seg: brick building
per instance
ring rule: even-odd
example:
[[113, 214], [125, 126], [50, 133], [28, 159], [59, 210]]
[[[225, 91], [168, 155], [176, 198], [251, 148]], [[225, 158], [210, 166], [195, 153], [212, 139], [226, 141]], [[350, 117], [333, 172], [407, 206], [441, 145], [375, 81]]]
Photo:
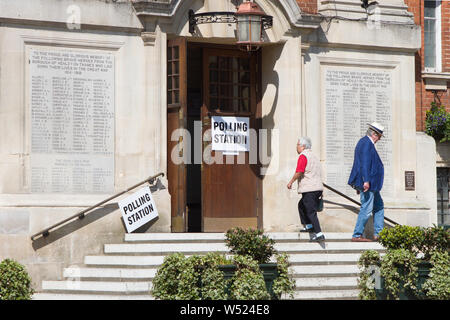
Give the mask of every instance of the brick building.
[[[415, 70], [416, 78], [416, 123], [417, 131], [425, 131], [425, 123], [426, 113], [430, 108], [433, 101], [445, 106], [448, 113], [450, 109], [450, 1], [442, 0], [404, 0], [408, 6], [408, 10], [414, 14], [414, 19], [416, 24], [421, 26], [421, 50], [415, 54], [416, 66]], [[437, 196], [438, 224], [449, 224], [449, 207], [450, 155], [448, 143], [437, 143]]]

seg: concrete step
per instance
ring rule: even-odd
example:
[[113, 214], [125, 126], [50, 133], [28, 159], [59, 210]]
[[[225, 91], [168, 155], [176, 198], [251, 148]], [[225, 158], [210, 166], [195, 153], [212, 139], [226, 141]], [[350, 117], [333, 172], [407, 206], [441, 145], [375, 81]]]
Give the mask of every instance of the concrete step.
[[156, 243], [150, 244], [146, 243], [126, 244], [105, 244], [104, 251], [107, 254], [152, 254], [161, 255], [170, 254], [178, 252], [184, 253], [203, 254], [209, 252], [213, 252], [226, 253], [228, 250], [224, 243], [167, 243]]
[[[127, 255], [106, 255], [102, 256], [86, 256], [83, 263], [87, 266], [130, 267], [157, 267], [162, 264], [166, 256], [160, 255], [139, 256]], [[306, 264], [310, 265], [331, 264], [356, 264], [361, 254], [359, 253], [290, 253], [289, 258], [291, 264], [294, 265]], [[226, 257], [231, 257], [227, 253]], [[186, 255], [187, 257], [191, 255]]]
[[165, 256], [160, 255], [150, 256], [131, 256], [85, 256], [84, 264], [88, 266], [112, 266], [135, 267], [156, 267], [162, 264], [164, 260]]
[[344, 275], [349, 276], [357, 276], [360, 272], [357, 265], [304, 265], [296, 266], [296, 265], [289, 268], [290, 272], [296, 277], [315, 277], [322, 276], [320, 277], [329, 276], [331, 277], [336, 276], [340, 276]]
[[72, 281], [76, 281], [78, 279], [86, 279], [90, 280], [94, 279], [121, 280], [150, 280], [154, 278], [157, 271], [156, 267], [154, 268], [141, 269], [131, 268], [82, 268], [73, 267], [69, 268], [65, 268], [63, 272], [63, 277], [72, 279]]
[[[224, 233], [137, 233], [125, 234], [124, 238], [125, 242], [223, 242], [226, 238]], [[268, 237], [278, 242], [287, 241], [309, 241], [312, 235], [308, 233], [292, 232], [282, 233], [271, 232], [265, 233]], [[331, 232], [329, 233], [324, 233], [327, 241], [350, 241], [353, 233], [335, 233]]]
[[154, 297], [148, 294], [140, 295], [135, 294], [131, 295], [118, 294], [114, 295], [108, 294], [91, 294], [57, 293], [35, 293], [32, 298], [32, 300], [154, 300]]
[[356, 264], [359, 259], [361, 255], [360, 253], [326, 253], [291, 253], [289, 256], [289, 262], [293, 265], [310, 265], [333, 264]]
[[350, 289], [348, 290], [305, 290], [297, 291], [293, 294], [293, 298], [297, 300], [358, 300], [359, 289]]
[[61, 281], [42, 281], [42, 289], [48, 292], [56, 292], [61, 291], [65, 293], [74, 293], [81, 292], [100, 293], [141, 294], [149, 294], [151, 286], [151, 282], [128, 282], [106, 281], [90, 281], [65, 280]]
[[[88, 279], [86, 280], [98, 279], [117, 280], [115, 279], [128, 281], [133, 280], [150, 280], [154, 278], [159, 267], [142, 269], [132, 268], [72, 268], [64, 268], [63, 275], [64, 278], [70, 278], [72, 282], [79, 280]], [[295, 265], [288, 267], [292, 275], [297, 278], [313, 277], [322, 276], [322, 277], [327, 276], [331, 277], [335, 276], [350, 275], [356, 276], [360, 273], [357, 265], [337, 265]]]
[[[211, 252], [227, 253], [229, 250], [224, 243], [139, 243], [127, 244], [105, 244], [104, 251], [107, 254], [148, 254], [159, 255], [175, 253], [176, 252], [198, 254], [203, 254]], [[375, 242], [360, 243], [348, 242], [324, 242], [320, 243], [300, 242], [284, 242], [275, 244], [275, 249], [281, 252], [293, 253], [298, 252], [302, 252], [319, 253], [328, 251], [343, 252], [358, 252], [371, 249], [378, 250], [385, 250], [380, 244]]]
[[319, 289], [324, 290], [335, 289], [344, 290], [353, 289], [357, 289], [358, 285], [358, 277], [354, 276], [355, 277], [319, 277], [301, 278], [297, 278], [295, 282], [296, 282], [296, 291], [311, 290], [315, 290]]
[[[225, 233], [149, 233], [145, 234], [126, 234], [122, 244], [104, 244], [104, 255], [85, 256], [84, 266], [65, 268], [63, 272], [64, 281], [43, 281], [42, 285], [43, 291], [34, 295], [33, 299], [40, 300], [74, 300], [83, 299], [120, 300], [132, 299], [136, 300], [153, 299], [150, 293], [151, 283], [164, 259], [169, 254], [180, 252], [187, 256], [212, 252], [217, 252], [229, 256], [229, 249], [225, 244]], [[377, 242], [357, 243], [350, 242], [351, 233], [325, 233], [326, 241], [322, 243], [310, 242], [310, 233], [265, 233], [276, 241], [275, 248], [290, 255], [290, 271], [296, 283], [294, 299], [357, 299], [359, 292], [357, 283], [359, 271], [357, 263], [362, 251], [373, 249], [383, 254], [384, 248]]]

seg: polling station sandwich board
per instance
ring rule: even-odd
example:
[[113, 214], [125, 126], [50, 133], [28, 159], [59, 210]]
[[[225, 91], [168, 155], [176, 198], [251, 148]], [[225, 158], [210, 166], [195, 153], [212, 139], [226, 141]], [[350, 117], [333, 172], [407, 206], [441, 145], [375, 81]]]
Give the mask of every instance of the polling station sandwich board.
[[248, 117], [217, 116], [212, 116], [211, 121], [212, 137], [212, 150], [221, 151], [225, 154], [237, 154], [240, 152], [245, 152], [249, 151], [249, 133], [250, 129]]
[[149, 186], [145, 186], [147, 187], [142, 188], [133, 194], [122, 200], [118, 202], [119, 207], [122, 213], [122, 215], [128, 234], [147, 223], [159, 216], [158, 215], [157, 209], [152, 197], [151, 191]]

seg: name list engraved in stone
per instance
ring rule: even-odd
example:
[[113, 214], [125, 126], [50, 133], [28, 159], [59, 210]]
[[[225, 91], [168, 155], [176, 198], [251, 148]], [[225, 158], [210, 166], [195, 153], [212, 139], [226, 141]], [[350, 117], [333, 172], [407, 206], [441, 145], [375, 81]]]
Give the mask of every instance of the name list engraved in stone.
[[326, 155], [326, 183], [350, 196], [355, 196], [355, 192], [347, 183], [353, 163], [354, 149], [359, 139], [365, 135], [368, 127], [367, 123], [377, 122], [383, 125], [385, 129], [385, 135], [376, 145], [377, 150], [383, 162], [385, 174], [383, 193], [390, 193], [392, 189], [392, 140], [391, 73], [387, 71], [376, 69], [353, 68], [345, 67], [326, 67], [323, 75], [324, 87], [325, 129]]
[[29, 86], [31, 118], [31, 192], [40, 193], [108, 193], [114, 191], [114, 58], [113, 54], [89, 50], [75, 50], [40, 48], [29, 48]]

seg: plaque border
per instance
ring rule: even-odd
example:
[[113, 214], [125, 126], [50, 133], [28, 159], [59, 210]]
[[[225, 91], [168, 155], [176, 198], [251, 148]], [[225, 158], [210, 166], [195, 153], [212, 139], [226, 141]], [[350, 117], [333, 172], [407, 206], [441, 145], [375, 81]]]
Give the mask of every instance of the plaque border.
[[[319, 76], [318, 74], [318, 80], [319, 84], [318, 89], [319, 97], [318, 101], [320, 105], [320, 127], [319, 131], [320, 135], [320, 157], [324, 165], [322, 169], [325, 178], [327, 175], [326, 150], [326, 116], [325, 97], [324, 93], [325, 85], [324, 73], [327, 67], [337, 67], [341, 66], [345, 68], [366, 69], [372, 69], [386, 71], [390, 72], [391, 76], [391, 130], [397, 117], [393, 94], [397, 88], [397, 83], [400, 61], [384, 60], [358, 59], [317, 56]], [[392, 131], [392, 153], [391, 157], [392, 165], [388, 174], [392, 176], [391, 185], [391, 191], [394, 195], [397, 186], [394, 173], [396, 169], [395, 162], [395, 151], [396, 137]], [[353, 196], [356, 194], [352, 194], [349, 196]], [[344, 190], [339, 191], [344, 192]]]
[[[41, 47], [49, 49], [64, 50], [76, 49], [77, 50], [91, 50], [104, 51], [113, 55], [114, 61], [113, 75], [114, 83], [114, 111], [115, 115], [114, 120], [114, 156], [113, 154], [114, 168], [113, 189], [115, 189], [116, 179], [116, 123], [117, 101], [119, 101], [117, 88], [118, 78], [118, 72], [120, 61], [117, 56], [119, 51], [127, 42], [122, 41], [108, 41], [82, 38], [78, 39], [62, 37], [35, 36], [26, 34], [19, 35], [23, 42], [23, 55], [22, 59], [24, 68], [22, 73], [23, 79], [22, 98], [23, 96], [22, 119], [22, 146], [24, 154], [23, 161], [22, 178], [22, 190], [28, 194], [37, 194], [31, 192], [31, 117], [30, 119], [31, 98], [29, 94], [29, 87], [30, 65], [28, 60], [30, 55], [30, 49]], [[50, 195], [61, 194], [49, 192], [43, 194]], [[71, 195], [75, 195], [78, 193], [67, 193]], [[95, 195], [99, 193], [87, 193]]]

